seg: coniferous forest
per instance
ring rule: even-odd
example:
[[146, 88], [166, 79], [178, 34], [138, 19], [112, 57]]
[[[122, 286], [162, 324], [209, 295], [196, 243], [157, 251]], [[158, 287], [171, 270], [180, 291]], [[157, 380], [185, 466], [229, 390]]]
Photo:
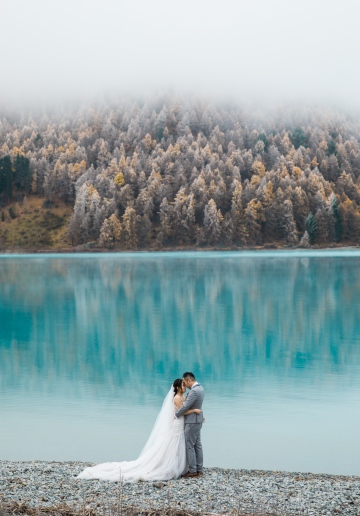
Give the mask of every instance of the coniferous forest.
[[151, 101], [107, 101], [66, 111], [27, 115], [7, 112], [0, 113], [0, 245], [7, 247], [5, 228], [22, 216], [29, 198], [37, 197], [43, 200], [41, 206], [48, 217], [60, 218], [51, 211], [58, 201], [71, 208], [69, 216], [61, 221], [67, 226], [63, 236], [69, 247], [125, 249], [187, 247], [300, 246], [356, 245], [360, 238], [360, 123], [358, 118], [337, 109], [280, 109], [271, 113], [230, 104], [216, 103], [167, 96]]

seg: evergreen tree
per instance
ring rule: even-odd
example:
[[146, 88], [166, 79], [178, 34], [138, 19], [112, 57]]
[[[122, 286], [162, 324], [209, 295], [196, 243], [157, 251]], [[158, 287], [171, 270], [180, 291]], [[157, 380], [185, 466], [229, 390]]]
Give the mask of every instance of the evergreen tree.
[[123, 229], [124, 235], [125, 245], [127, 249], [135, 249], [137, 246], [137, 216], [136, 211], [132, 206], [128, 206], [125, 211], [123, 218]]
[[[166, 97], [160, 101], [105, 103], [58, 118], [51, 114], [31, 118], [3, 117], [0, 123], [0, 206], [7, 215], [14, 190], [18, 201], [29, 192], [46, 197], [47, 206], [58, 199], [74, 205], [68, 235], [74, 244], [97, 238], [105, 219], [114, 214], [125, 224], [123, 218], [128, 206], [136, 210], [135, 215], [129, 210], [133, 235], [136, 217], [136, 237], [139, 248], [153, 243], [155, 236], [159, 242], [174, 245], [187, 245], [194, 242], [199, 235], [203, 242], [212, 240], [212, 246], [226, 239], [228, 244], [260, 243], [264, 241], [296, 242], [297, 231], [303, 235], [308, 214], [312, 212], [316, 225], [310, 218], [308, 235], [311, 242], [325, 244], [335, 241], [360, 241], [360, 122], [337, 111], [296, 113], [285, 110], [277, 119], [270, 114], [253, 113], [236, 107], [208, 105]], [[214, 238], [208, 230], [212, 212], [217, 213], [214, 221], [220, 218], [220, 235]], [[136, 246], [124, 226], [123, 239], [125, 245]], [[210, 199], [214, 200], [216, 211], [209, 205]], [[286, 201], [292, 202], [292, 218], [290, 206]], [[98, 194], [91, 194], [92, 187]]]
[[104, 220], [103, 213], [101, 209], [101, 200], [99, 195], [96, 189], [92, 185], [87, 188], [86, 209], [86, 213], [81, 223], [81, 226], [83, 230], [83, 240], [97, 239]]
[[267, 138], [265, 134], [266, 133], [260, 133], [258, 137], [258, 141], [259, 141], [263, 142], [264, 146], [264, 151], [267, 152], [269, 145], [268, 139]]
[[237, 245], [241, 245], [246, 244], [248, 237], [248, 233], [245, 224], [245, 215], [242, 200], [242, 187], [241, 182], [235, 180], [235, 187], [233, 192], [232, 201], [231, 212], [232, 234], [229, 238]]
[[292, 245], [298, 244], [298, 237], [296, 227], [293, 214], [293, 208], [291, 200], [285, 200], [284, 205], [283, 221], [283, 226], [286, 242]]
[[309, 248], [310, 246], [310, 240], [308, 232], [305, 230], [304, 234], [301, 239], [299, 246], [303, 248]]
[[31, 179], [30, 162], [28, 158], [20, 154], [17, 154], [14, 163], [14, 183], [18, 191], [22, 190], [31, 191]]
[[100, 233], [100, 237], [99, 242], [101, 246], [108, 247], [109, 249], [113, 249], [116, 243], [119, 242], [122, 230], [121, 224], [115, 214], [112, 214], [110, 217], [105, 219], [102, 225]]
[[331, 205], [331, 211], [334, 219], [335, 225], [335, 238], [337, 242], [340, 242], [342, 238], [343, 232], [343, 225], [341, 216], [339, 210], [338, 202], [336, 196], [334, 195], [332, 196]]
[[187, 235], [188, 241], [192, 242], [194, 238], [196, 229], [195, 224], [195, 209], [196, 209], [194, 197], [192, 193], [190, 193], [190, 194], [187, 198], [187, 202], [186, 215], [185, 224], [187, 232]]
[[6, 156], [0, 159], [0, 198], [4, 199], [8, 203], [12, 198], [12, 168], [11, 159], [9, 155]]
[[221, 225], [223, 218], [220, 210], [218, 210], [215, 201], [211, 198], [205, 207], [204, 214], [204, 220], [203, 233], [205, 242], [209, 244], [218, 244], [220, 239], [221, 231]]
[[327, 152], [329, 156], [336, 153], [336, 145], [335, 141], [331, 138], [328, 143], [328, 145]]
[[146, 212], [143, 216], [139, 215], [137, 217], [137, 231], [138, 241], [139, 245], [144, 246], [148, 245], [150, 241], [152, 230], [152, 224], [149, 217], [147, 213]]
[[317, 234], [317, 225], [316, 220], [313, 214], [310, 212], [306, 220], [305, 225], [306, 230], [309, 236], [309, 241], [311, 245], [313, 245]]
[[334, 241], [334, 220], [330, 211], [326, 205], [324, 208], [318, 209], [315, 215], [316, 227], [317, 228], [316, 233], [315, 239], [317, 243], [323, 243], [330, 242]]
[[262, 241], [262, 237], [261, 228], [265, 218], [264, 215], [264, 209], [260, 201], [253, 199], [247, 204], [245, 211], [245, 224], [248, 235], [248, 242], [252, 244], [260, 244]]
[[306, 147], [308, 144], [308, 138], [301, 127], [297, 127], [294, 132], [290, 135], [290, 139], [296, 149], [297, 149], [301, 146]]
[[170, 205], [167, 200], [165, 196], [161, 203], [159, 213], [160, 222], [158, 234], [157, 239], [160, 244], [165, 244], [171, 239], [172, 235], [172, 226], [173, 210], [171, 205]]
[[187, 235], [187, 227], [186, 223], [187, 207], [186, 205], [187, 201], [187, 197], [186, 192], [184, 187], [180, 188], [175, 197], [172, 212], [173, 210], [173, 215], [172, 228], [179, 242], [184, 241]]

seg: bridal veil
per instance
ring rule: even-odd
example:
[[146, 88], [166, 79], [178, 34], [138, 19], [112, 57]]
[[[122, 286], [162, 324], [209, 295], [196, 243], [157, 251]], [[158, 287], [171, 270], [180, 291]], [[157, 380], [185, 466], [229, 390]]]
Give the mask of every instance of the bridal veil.
[[85, 468], [76, 478], [83, 479], [98, 479], [112, 481], [134, 482], [140, 480], [168, 480], [177, 478], [186, 471], [186, 455], [184, 433], [184, 418], [174, 419], [174, 392], [172, 387], [163, 401], [162, 407], [147, 441], [138, 458], [134, 461], [112, 462], [102, 463], [92, 467]]

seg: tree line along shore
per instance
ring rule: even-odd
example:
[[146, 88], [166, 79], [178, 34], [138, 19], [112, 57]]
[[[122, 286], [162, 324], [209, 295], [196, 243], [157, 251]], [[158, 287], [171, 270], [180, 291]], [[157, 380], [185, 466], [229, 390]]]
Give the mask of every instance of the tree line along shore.
[[285, 109], [277, 113], [255, 111], [234, 105], [165, 96], [151, 101], [128, 100], [99, 102], [68, 110], [28, 114], [3, 111], [0, 115], [0, 249], [63, 250], [112, 249], [117, 250], [191, 248], [252, 248], [356, 246], [360, 240], [360, 118], [335, 109]]

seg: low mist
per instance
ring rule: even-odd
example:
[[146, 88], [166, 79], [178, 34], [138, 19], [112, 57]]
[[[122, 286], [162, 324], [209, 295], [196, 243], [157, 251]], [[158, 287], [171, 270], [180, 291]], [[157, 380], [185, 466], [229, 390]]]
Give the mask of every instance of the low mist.
[[127, 2], [115, 0], [66, 0], [50, 2], [46, 0], [2, 0], [0, 10], [3, 22], [0, 37], [2, 53], [0, 94], [2, 105], [9, 107], [86, 100], [103, 95], [120, 96], [124, 94], [149, 95], [162, 91], [213, 97], [228, 100], [261, 102], [265, 104], [308, 102], [336, 103], [352, 107], [359, 106], [360, 73], [358, 64], [360, 60], [360, 40], [358, 30], [360, 4], [355, 0], [346, 0], [340, 3], [333, 0], [304, 1], [297, 3], [281, 0], [238, 1], [188, 0], [168, 2], [164, 0]]

